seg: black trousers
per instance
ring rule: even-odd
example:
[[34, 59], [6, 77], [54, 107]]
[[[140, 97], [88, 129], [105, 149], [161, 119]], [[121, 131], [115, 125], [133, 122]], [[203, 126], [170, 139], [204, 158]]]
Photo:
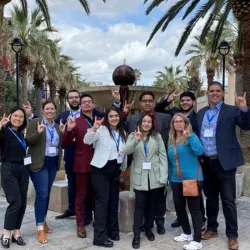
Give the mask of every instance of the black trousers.
[[216, 232], [219, 225], [217, 221], [219, 210], [219, 194], [222, 202], [223, 213], [226, 221], [226, 234], [228, 238], [238, 238], [238, 233], [237, 210], [235, 201], [236, 199], [236, 180], [235, 182], [236, 169], [225, 171], [222, 167], [218, 159], [214, 160], [204, 157], [203, 160], [204, 190], [204, 193], [206, 197], [207, 228], [207, 230], [211, 231]]
[[156, 200], [158, 193], [160, 190], [160, 188], [156, 188], [158, 189], [153, 189], [148, 191], [134, 190], [135, 192], [135, 201], [134, 222], [133, 228], [134, 232], [134, 235], [140, 236], [141, 229], [143, 222], [143, 218], [145, 219], [144, 226], [146, 231], [147, 231], [151, 230], [154, 226]]
[[93, 166], [91, 174], [92, 182], [95, 192], [96, 197], [95, 200], [95, 216], [94, 239], [94, 243], [99, 244], [104, 243], [110, 237], [115, 236], [119, 234], [118, 215], [119, 195], [119, 184], [117, 176], [120, 174], [120, 165], [117, 164], [117, 160], [108, 161], [104, 167], [99, 169]]
[[[184, 234], [191, 234], [191, 230], [188, 217], [186, 210], [186, 201], [191, 215], [194, 231], [194, 241], [199, 242], [201, 241], [202, 227], [202, 215], [200, 207], [200, 201], [201, 197], [200, 195], [196, 197], [184, 197], [183, 194], [183, 187], [182, 183], [174, 182], [172, 182], [173, 197], [175, 206]], [[201, 192], [202, 182], [201, 184], [200, 182], [200, 194]]]
[[156, 199], [155, 212], [155, 221], [156, 225], [160, 225], [164, 226], [165, 220], [164, 215], [165, 217], [166, 209], [166, 194], [164, 194], [165, 192], [165, 187], [162, 187], [161, 189], [160, 187], [157, 193]]
[[29, 176], [28, 167], [23, 165], [22, 163], [19, 164], [7, 162], [3, 162], [1, 166], [1, 177], [2, 187], [5, 193], [6, 199], [9, 204], [6, 211], [5, 216], [4, 225], [4, 229], [11, 230], [20, 229], [22, 223], [26, 208], [27, 199], [27, 195], [29, 180]]

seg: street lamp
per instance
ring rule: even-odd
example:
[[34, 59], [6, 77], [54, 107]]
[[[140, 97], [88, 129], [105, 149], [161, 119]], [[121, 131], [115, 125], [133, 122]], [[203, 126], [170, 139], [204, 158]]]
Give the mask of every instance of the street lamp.
[[219, 44], [219, 45], [218, 49], [220, 54], [223, 58], [223, 77], [222, 79], [223, 91], [225, 91], [225, 59], [226, 55], [230, 52], [230, 46], [228, 42], [224, 40]]
[[17, 100], [16, 102], [18, 107], [19, 105], [19, 54], [22, 50], [24, 46], [24, 44], [21, 38], [17, 37], [15, 37], [10, 43], [11, 47], [12, 45], [12, 49], [16, 54], [16, 95]]

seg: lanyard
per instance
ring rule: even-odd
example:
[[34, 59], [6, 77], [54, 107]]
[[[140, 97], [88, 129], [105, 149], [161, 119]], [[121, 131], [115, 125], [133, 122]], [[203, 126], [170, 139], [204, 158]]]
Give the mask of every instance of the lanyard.
[[147, 142], [143, 142], [144, 146], [144, 152], [147, 159], [148, 156], [148, 151], [147, 146]]
[[22, 137], [22, 140], [18, 137], [14, 131], [9, 127], [8, 128], [11, 132], [18, 140], [22, 145], [22, 146], [26, 152], [27, 147], [26, 142], [23, 137], [24, 136], [20, 136]]
[[76, 118], [80, 115], [80, 111], [79, 110], [74, 113], [72, 112], [74, 111], [70, 111], [70, 117], [72, 118]]
[[90, 129], [91, 128], [94, 126], [88, 121], [89, 120], [85, 118], [86, 121]]
[[207, 110], [206, 115], [206, 116], [209, 123], [210, 124], [214, 118], [215, 118], [219, 111], [219, 109], [217, 108], [214, 114], [213, 114], [210, 118]]
[[46, 128], [48, 131], [50, 135], [50, 137], [51, 145], [53, 143], [54, 135], [54, 125], [52, 129], [51, 130], [47, 124], [46, 123]]
[[120, 134], [119, 134], [117, 139], [114, 131], [113, 129], [112, 131], [112, 135], [115, 141], [117, 149], [117, 151], [119, 151], [120, 139]]

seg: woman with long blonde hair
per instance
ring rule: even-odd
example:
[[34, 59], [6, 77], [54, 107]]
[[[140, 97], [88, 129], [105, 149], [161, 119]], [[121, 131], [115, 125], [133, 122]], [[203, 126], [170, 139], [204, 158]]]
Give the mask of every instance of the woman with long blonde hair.
[[[170, 127], [169, 142], [168, 152], [169, 164], [169, 182], [168, 187], [172, 189], [175, 207], [179, 219], [184, 233], [173, 239], [177, 242], [184, 242], [186, 241], [191, 242], [182, 248], [189, 250], [197, 250], [202, 248], [201, 240], [202, 226], [202, 215], [200, 207], [201, 191], [203, 178], [202, 171], [199, 165], [198, 156], [203, 154], [204, 150], [197, 136], [192, 131], [192, 127], [188, 119], [181, 112], [173, 116]], [[194, 232], [194, 236], [192, 235], [187, 213], [185, 208], [187, 202], [192, 218]], [[196, 188], [195, 192], [190, 192], [190, 194], [186, 194], [186, 187], [189, 192], [194, 187]], [[195, 184], [192, 186], [189, 184]]]

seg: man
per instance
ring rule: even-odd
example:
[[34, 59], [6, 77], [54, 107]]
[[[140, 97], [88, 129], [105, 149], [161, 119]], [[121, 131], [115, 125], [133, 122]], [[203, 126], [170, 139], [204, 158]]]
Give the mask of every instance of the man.
[[[151, 113], [155, 118], [155, 124], [158, 131], [161, 135], [163, 139], [166, 148], [167, 148], [171, 117], [170, 115], [154, 112], [155, 101], [155, 97], [152, 91], [145, 91], [139, 97], [141, 113], [134, 114], [127, 122], [127, 127], [128, 133], [134, 132], [137, 127], [138, 122], [141, 117], [142, 113]], [[164, 217], [166, 210], [166, 198], [164, 192], [165, 187], [162, 187], [156, 199], [157, 203], [156, 206], [155, 221], [157, 225], [157, 230], [158, 234], [165, 234], [164, 221], [165, 221]], [[150, 240], [154, 240], [155, 237], [152, 231], [148, 232], [145, 232], [146, 237]], [[139, 244], [139, 242], [135, 242], [135, 246]]]
[[204, 148], [204, 154], [202, 160], [204, 179], [204, 191], [206, 198], [207, 228], [206, 232], [202, 236], [202, 240], [208, 240], [218, 236], [218, 224], [217, 220], [219, 209], [219, 196], [220, 194], [226, 225], [226, 234], [228, 238], [228, 248], [232, 250], [236, 250], [240, 247], [237, 240], [238, 236], [237, 211], [235, 202], [236, 196], [236, 183], [235, 179], [237, 167], [243, 165], [244, 161], [240, 146], [236, 134], [236, 125], [245, 130], [250, 130], [250, 113], [246, 101], [246, 94], [244, 93], [243, 97], [235, 95], [235, 102], [238, 107], [228, 105], [223, 103], [224, 92], [221, 83], [214, 81], [208, 87], [207, 93], [209, 106], [203, 108], [198, 112], [197, 117], [198, 128], [199, 136]]
[[[189, 91], [187, 91], [183, 92], [180, 96], [180, 108], [173, 107], [173, 108], [169, 110], [165, 110], [166, 107], [171, 104], [171, 102], [175, 100], [179, 95], [177, 91], [175, 91], [170, 95], [165, 97], [165, 100], [161, 102], [156, 104], [155, 109], [155, 111], [169, 114], [173, 117], [176, 113], [182, 113], [187, 116], [192, 126], [193, 131], [197, 134], [197, 115], [195, 111], [193, 110], [196, 99], [196, 98], [193, 92]], [[205, 223], [206, 221], [204, 203], [203, 198], [199, 200], [201, 200], [201, 209], [203, 220], [203, 228], [202, 226], [203, 232], [205, 229]], [[180, 223], [178, 219], [178, 215], [177, 214], [177, 219], [170, 225], [173, 227], [179, 227]]]
[[77, 225], [77, 236], [81, 238], [86, 238], [86, 232], [84, 226], [86, 222], [84, 216], [86, 202], [88, 190], [91, 189], [91, 185], [90, 174], [91, 168], [90, 163], [92, 159], [93, 155], [93, 147], [89, 145], [83, 144], [83, 139], [87, 131], [87, 129], [92, 127], [94, 123], [95, 117], [102, 118], [105, 114], [94, 109], [94, 105], [93, 98], [87, 94], [83, 94], [80, 98], [81, 115], [78, 118], [70, 117], [66, 126], [62, 141], [62, 146], [67, 147], [72, 144], [73, 141], [75, 141], [75, 145], [74, 164], [73, 171], [75, 172], [76, 180], [76, 194], [75, 209]]
[[[68, 209], [64, 213], [54, 218], [58, 219], [62, 219], [70, 217], [75, 215], [75, 208], [76, 186], [76, 179], [75, 174], [73, 170], [75, 154], [75, 141], [71, 142], [73, 143], [66, 147], [64, 151], [65, 171], [67, 176], [68, 184]], [[79, 108], [80, 102], [80, 95], [78, 91], [72, 88], [67, 94], [66, 98], [70, 108], [71, 109], [60, 113], [55, 122], [59, 124], [61, 122], [66, 125], [68, 118], [76, 118], [80, 117], [81, 113], [80, 106]], [[91, 195], [88, 191], [88, 197], [86, 202], [85, 213], [85, 225], [90, 224], [93, 219], [92, 214], [92, 208]]]

